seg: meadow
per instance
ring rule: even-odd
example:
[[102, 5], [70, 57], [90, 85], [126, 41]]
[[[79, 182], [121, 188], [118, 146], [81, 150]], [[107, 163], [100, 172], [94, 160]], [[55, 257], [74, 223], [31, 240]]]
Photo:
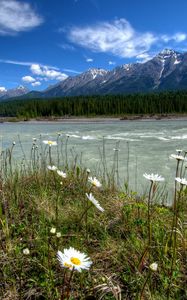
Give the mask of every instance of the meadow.
[[103, 299], [107, 300], [118, 299], [152, 300], [167, 299], [187, 299], [186, 285], [187, 281], [186, 255], [187, 245], [187, 215], [186, 188], [187, 182], [185, 178], [186, 164], [186, 151], [179, 150], [171, 156], [176, 162], [176, 175], [173, 179], [174, 192], [171, 206], [164, 206], [160, 200], [162, 193], [160, 188], [164, 181], [162, 174], [144, 174], [144, 179], [148, 186], [148, 193], [140, 196], [137, 192], [129, 189], [128, 182], [124, 182], [123, 188], [118, 186], [118, 165], [117, 161], [118, 149], [115, 149], [115, 168], [108, 172], [105, 167], [105, 157], [102, 158], [103, 173], [101, 173], [85, 168], [77, 155], [71, 162], [67, 158], [67, 148], [68, 136], [51, 141], [33, 139], [29, 161], [23, 160], [17, 168], [14, 164], [14, 150], [16, 146], [15, 142], [8, 148], [1, 151], [0, 170], [0, 295], [1, 300], [34, 299], [64, 300], [69, 299]]

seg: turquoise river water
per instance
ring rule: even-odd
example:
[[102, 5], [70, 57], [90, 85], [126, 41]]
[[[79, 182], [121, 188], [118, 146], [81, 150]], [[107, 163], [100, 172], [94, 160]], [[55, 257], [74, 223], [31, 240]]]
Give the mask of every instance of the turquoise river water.
[[[105, 146], [105, 155], [109, 170], [112, 167], [119, 170], [120, 183], [122, 184], [128, 179], [131, 188], [142, 193], [149, 184], [143, 176], [143, 173], [157, 173], [165, 177], [167, 188], [172, 189], [174, 182], [176, 161], [170, 158], [170, 154], [176, 154], [176, 149], [180, 149], [187, 150], [187, 120], [162, 120], [156, 121], [152, 120], [126, 121], [112, 120], [110, 121], [86, 122], [40, 122], [0, 123], [0, 151], [4, 150], [10, 147], [15, 140], [14, 153], [14, 158], [19, 162], [23, 157], [23, 152], [19, 140], [20, 140], [27, 158], [29, 159], [30, 151], [34, 137], [37, 141], [48, 140], [57, 140], [58, 137], [60, 142], [66, 140], [68, 134], [68, 155], [73, 157], [78, 154], [82, 153], [82, 162], [85, 167], [93, 169], [95, 173], [101, 166], [101, 158], [103, 151], [103, 139]], [[56, 151], [53, 146], [52, 151]], [[114, 149], [120, 149], [116, 152]]]

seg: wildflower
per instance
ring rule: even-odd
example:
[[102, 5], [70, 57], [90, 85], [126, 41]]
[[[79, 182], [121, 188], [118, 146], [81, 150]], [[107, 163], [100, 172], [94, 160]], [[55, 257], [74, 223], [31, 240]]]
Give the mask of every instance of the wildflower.
[[177, 154], [178, 155], [172, 154], [171, 153], [170, 158], [173, 158], [179, 160], [184, 160], [185, 159], [184, 156]]
[[14, 147], [16, 144], [16, 142], [14, 140], [12, 144]]
[[66, 137], [69, 138], [71, 136], [68, 134], [66, 134]]
[[67, 268], [71, 270], [74, 269], [80, 272], [84, 269], [88, 270], [90, 267], [92, 263], [92, 262], [89, 257], [85, 254], [71, 247], [68, 249], [64, 249], [64, 252], [58, 251], [57, 254], [58, 261], [59, 261], [61, 266]]
[[52, 227], [50, 231], [51, 234], [55, 234], [56, 232], [56, 228]]
[[87, 168], [86, 171], [88, 174], [91, 172], [89, 168]]
[[174, 179], [182, 185], [187, 185], [187, 180], [185, 178], [181, 178], [178, 177]]
[[102, 186], [100, 182], [95, 178], [97, 177], [92, 178], [94, 177], [88, 177], [88, 180], [93, 186], [100, 187]]
[[43, 143], [50, 146], [50, 147], [53, 146], [57, 146], [57, 142], [55, 141], [47, 140], [43, 140]]
[[23, 249], [23, 254], [25, 255], [29, 255], [30, 254], [30, 250], [28, 248], [24, 248], [26, 249]]
[[32, 139], [34, 143], [35, 142], [38, 140], [35, 138]]
[[53, 165], [54, 166], [47, 166], [47, 170], [48, 169], [51, 171], [56, 171], [57, 169], [57, 167]]
[[66, 173], [62, 171], [58, 170], [57, 169], [57, 174], [62, 177], [65, 178], [67, 177]]
[[100, 205], [98, 201], [96, 200], [92, 194], [93, 193], [88, 194], [86, 193], [87, 198], [95, 205], [98, 209], [99, 210], [102, 212], [104, 212], [104, 210]]
[[57, 232], [56, 235], [57, 238], [60, 238], [61, 237], [61, 233], [59, 232]]
[[164, 181], [165, 179], [159, 175], [157, 174], [152, 174], [154, 173], [150, 174], [144, 173], [143, 176], [147, 179], [153, 182]]
[[153, 263], [148, 267], [153, 271], [156, 272], [158, 268], [158, 264], [155, 262]]

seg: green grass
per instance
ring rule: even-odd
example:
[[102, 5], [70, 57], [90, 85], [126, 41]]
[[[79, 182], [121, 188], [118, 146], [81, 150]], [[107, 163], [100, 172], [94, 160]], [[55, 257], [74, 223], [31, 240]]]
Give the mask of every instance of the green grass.
[[[180, 193], [176, 241], [176, 246], [174, 250], [174, 236], [173, 221], [175, 214], [174, 209], [151, 203], [151, 244], [148, 244], [148, 209], [147, 205], [148, 196], [138, 198], [136, 193], [129, 193], [119, 189], [113, 184], [103, 183], [102, 188], [92, 187], [88, 180], [88, 174], [84, 168], [77, 165], [66, 169], [67, 177], [62, 179], [56, 172], [50, 171], [40, 163], [32, 168], [16, 170], [6, 166], [5, 171], [3, 162], [0, 181], [0, 300], [29, 299], [47, 299], [51, 300], [70, 299], [155, 299], [187, 299], [186, 284], [186, 252], [187, 244], [185, 223], [187, 214], [186, 194], [185, 189]], [[61, 268], [57, 259], [57, 250], [62, 251], [70, 246], [87, 254], [91, 259], [93, 263], [89, 271], [75, 272], [70, 284], [70, 298], [61, 291], [68, 286], [64, 279], [64, 275], [69, 278], [71, 271]], [[88, 201], [84, 193], [91, 191], [105, 211], [101, 212], [93, 205], [81, 219]], [[150, 270], [149, 265], [154, 262], [158, 262], [158, 270], [154, 272]], [[29, 248], [30, 255], [24, 255], [23, 250]], [[50, 232], [51, 228], [56, 228], [55, 235]], [[60, 239], [56, 235], [57, 231], [61, 233]], [[175, 258], [172, 268], [171, 266], [173, 256]], [[155, 185], [154, 193], [156, 197], [157, 190]], [[173, 255], [175, 249], [177, 255]]]

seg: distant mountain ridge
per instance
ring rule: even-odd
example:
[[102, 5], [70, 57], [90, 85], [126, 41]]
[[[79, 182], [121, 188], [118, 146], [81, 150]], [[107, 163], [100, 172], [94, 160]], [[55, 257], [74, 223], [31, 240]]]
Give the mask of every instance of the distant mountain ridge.
[[29, 93], [29, 89], [21, 85], [17, 87], [18, 88], [6, 90], [4, 91], [0, 91], [0, 100], [4, 100], [7, 99], [21, 96], [25, 95]]
[[187, 89], [187, 53], [182, 53], [169, 49], [165, 49], [149, 60], [143, 63], [139, 63], [125, 64], [117, 67], [110, 71], [102, 69], [90, 69], [83, 73], [73, 77], [70, 77], [56, 84], [41, 92], [35, 91], [22, 93], [21, 95], [12, 96], [13, 93], [8, 93], [2, 98], [0, 94], [0, 100], [17, 96], [25, 96], [29, 98], [34, 98], [39, 97], [44, 98], [53, 97], [87, 95], [97, 94], [101, 95], [108, 94], [112, 94], [143, 93], [158, 91]]

